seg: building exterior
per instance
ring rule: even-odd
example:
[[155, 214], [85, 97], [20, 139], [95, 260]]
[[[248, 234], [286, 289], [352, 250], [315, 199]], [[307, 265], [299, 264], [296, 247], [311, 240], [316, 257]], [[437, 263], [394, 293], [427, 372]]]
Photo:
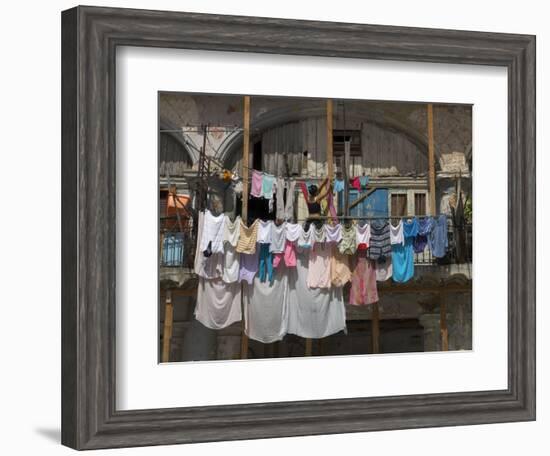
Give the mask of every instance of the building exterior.
[[[249, 167], [275, 175], [292, 177], [309, 182], [319, 182], [329, 174], [327, 141], [331, 141], [335, 178], [368, 177], [368, 191], [357, 190], [348, 185], [334, 200], [338, 213], [355, 217], [395, 217], [446, 214], [449, 221], [449, 250], [443, 259], [432, 258], [428, 250], [415, 254], [415, 277], [408, 284], [379, 283], [380, 301], [377, 306], [346, 306], [348, 332], [311, 342], [292, 336], [274, 344], [262, 344], [250, 341], [247, 357], [302, 356], [306, 352], [315, 355], [471, 349], [471, 257], [472, 106], [433, 104], [433, 144], [435, 172], [435, 199], [430, 196], [428, 117], [426, 103], [379, 102], [358, 100], [333, 100], [332, 136], [327, 134], [326, 100], [278, 97], [250, 97]], [[243, 97], [163, 93], [159, 97], [159, 165], [161, 249], [159, 276], [161, 287], [159, 333], [170, 360], [225, 359], [239, 357], [241, 346], [241, 326], [236, 324], [222, 331], [211, 331], [193, 319], [196, 282], [192, 269], [196, 215], [201, 204], [217, 213], [223, 212], [233, 217], [241, 213], [242, 201], [238, 184], [247, 170], [243, 170]], [[170, 194], [186, 195], [185, 210], [166, 217]], [[296, 188], [294, 208], [297, 221], [307, 218], [307, 208], [303, 197]], [[267, 216], [265, 202], [256, 201], [248, 206], [248, 219]], [[222, 179], [223, 170], [231, 171], [232, 179]], [[165, 305], [167, 295], [170, 305]]]

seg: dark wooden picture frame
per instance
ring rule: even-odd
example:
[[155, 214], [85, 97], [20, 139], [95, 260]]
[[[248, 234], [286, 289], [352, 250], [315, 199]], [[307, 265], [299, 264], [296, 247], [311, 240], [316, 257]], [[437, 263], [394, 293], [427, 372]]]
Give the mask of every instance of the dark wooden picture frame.
[[[274, 437], [535, 420], [535, 36], [260, 18], [93, 7], [78, 7], [62, 12], [62, 443], [76, 449], [87, 449]], [[503, 390], [271, 403], [118, 411], [115, 405], [115, 283], [115, 53], [117, 46], [140, 46], [390, 60], [502, 66], [508, 69], [508, 362], [508, 388]]]

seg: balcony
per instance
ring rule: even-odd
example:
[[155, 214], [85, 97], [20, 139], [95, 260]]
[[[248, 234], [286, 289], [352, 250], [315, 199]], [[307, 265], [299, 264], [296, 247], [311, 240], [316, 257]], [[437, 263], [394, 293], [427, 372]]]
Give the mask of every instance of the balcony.
[[[192, 219], [184, 226], [182, 231], [166, 228], [173, 227], [174, 222], [173, 217], [161, 217], [161, 226], [160, 243], [161, 247], [160, 254], [161, 281], [175, 282], [179, 286], [193, 276], [195, 248], [196, 244], [196, 234], [193, 229]], [[472, 243], [472, 224], [465, 224], [456, 227], [449, 223], [448, 234], [448, 246], [446, 255], [441, 258], [434, 257], [427, 246], [422, 253], [414, 253], [414, 263], [418, 268], [418, 273], [422, 275], [438, 275], [449, 276], [455, 274], [461, 274], [471, 279]]]

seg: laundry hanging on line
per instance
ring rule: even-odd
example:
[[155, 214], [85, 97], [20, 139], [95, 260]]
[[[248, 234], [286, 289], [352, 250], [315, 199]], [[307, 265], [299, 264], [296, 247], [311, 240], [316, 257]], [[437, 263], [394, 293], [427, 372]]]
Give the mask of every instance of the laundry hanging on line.
[[[296, 223], [255, 220], [249, 227], [239, 217], [233, 221], [227, 216], [214, 216], [207, 210], [199, 214], [198, 237], [194, 271], [199, 275], [200, 299], [195, 312], [197, 319], [210, 328], [220, 329], [241, 319], [233, 297], [237, 286], [243, 286], [245, 309], [245, 331], [250, 338], [263, 342], [279, 340], [288, 332], [304, 337], [319, 338], [345, 330], [345, 311], [343, 297], [343, 286], [350, 282], [350, 305], [369, 305], [378, 301], [377, 283], [392, 278], [397, 282], [406, 282], [414, 276], [413, 243], [417, 235], [427, 236], [427, 250], [433, 244], [437, 254], [446, 249], [446, 216], [438, 217], [431, 222], [421, 222], [415, 217], [401, 221], [395, 226], [383, 219], [364, 223], [310, 225], [308, 230]], [[224, 251], [204, 255], [199, 246], [210, 245], [219, 237], [220, 229]], [[376, 259], [369, 257], [369, 250], [374, 247]], [[277, 295], [276, 303], [265, 298]], [[429, 227], [438, 228], [437, 232], [430, 231]], [[231, 297], [222, 293], [223, 288]]]

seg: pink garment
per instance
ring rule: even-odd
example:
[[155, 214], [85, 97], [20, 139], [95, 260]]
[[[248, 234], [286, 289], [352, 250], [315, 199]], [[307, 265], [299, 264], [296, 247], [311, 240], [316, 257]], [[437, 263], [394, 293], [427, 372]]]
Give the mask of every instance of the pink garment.
[[260, 197], [262, 194], [262, 180], [263, 176], [262, 172], [255, 170], [252, 171], [251, 182], [251, 193], [250, 191], [251, 196], [256, 197]]
[[332, 191], [328, 193], [327, 198], [329, 212], [331, 216], [334, 223], [338, 223], [337, 212], [335, 207], [334, 204]]
[[315, 243], [313, 246], [309, 256], [307, 283], [308, 288], [331, 288], [331, 257], [332, 243]]
[[376, 279], [376, 271], [373, 262], [363, 257], [359, 257], [354, 271], [352, 275], [349, 302], [352, 305], [362, 305], [371, 304], [379, 301]]
[[290, 267], [296, 267], [297, 262], [296, 255], [296, 248], [295, 243], [287, 240], [285, 244], [284, 252], [276, 253], [273, 254], [273, 264], [274, 268], [278, 267], [284, 259], [285, 266]]
[[351, 181], [351, 186], [358, 190], [361, 190], [361, 185], [360, 178], [358, 177], [353, 177]]

